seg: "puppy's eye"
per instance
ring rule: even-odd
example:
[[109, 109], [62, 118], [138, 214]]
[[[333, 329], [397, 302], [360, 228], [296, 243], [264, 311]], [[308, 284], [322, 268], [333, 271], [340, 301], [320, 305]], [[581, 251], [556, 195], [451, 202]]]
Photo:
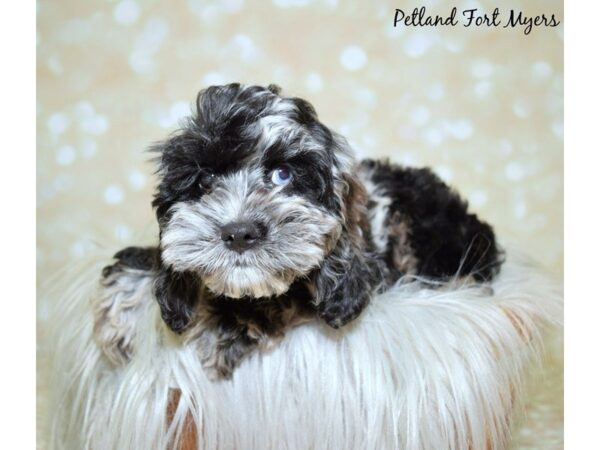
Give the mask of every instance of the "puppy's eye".
[[199, 183], [201, 187], [206, 188], [210, 188], [215, 179], [215, 175], [212, 173], [203, 173], [200, 177]]
[[273, 183], [278, 186], [283, 186], [288, 184], [293, 178], [291, 170], [286, 166], [278, 166], [271, 172], [271, 176], [270, 178]]

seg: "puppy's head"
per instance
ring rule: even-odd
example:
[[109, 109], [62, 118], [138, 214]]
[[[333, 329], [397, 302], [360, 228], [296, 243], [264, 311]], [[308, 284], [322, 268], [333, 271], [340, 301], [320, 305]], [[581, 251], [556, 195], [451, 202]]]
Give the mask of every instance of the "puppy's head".
[[177, 316], [180, 306], [191, 303], [189, 284], [201, 282], [215, 294], [231, 297], [267, 297], [284, 293], [293, 281], [322, 266], [344, 234], [356, 232], [356, 220], [348, 204], [350, 197], [356, 197], [353, 179], [354, 162], [343, 139], [333, 133], [319, 121], [313, 107], [304, 100], [280, 96], [278, 87], [231, 85], [209, 87], [198, 95], [195, 113], [183, 128], [155, 148], [159, 153], [159, 185], [153, 202], [160, 227], [160, 243], [163, 274], [157, 285], [157, 295], [163, 303], [163, 317], [171, 312]]

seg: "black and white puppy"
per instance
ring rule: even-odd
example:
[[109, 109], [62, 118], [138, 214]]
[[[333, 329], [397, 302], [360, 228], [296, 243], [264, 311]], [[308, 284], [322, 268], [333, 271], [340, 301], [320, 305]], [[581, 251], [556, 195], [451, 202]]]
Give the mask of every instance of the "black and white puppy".
[[289, 327], [316, 315], [336, 329], [358, 317], [375, 293], [387, 288], [406, 274], [441, 281], [467, 276], [476, 281], [489, 281], [498, 270], [501, 260], [492, 228], [467, 211], [467, 203], [428, 169], [413, 169], [375, 161], [356, 162], [347, 141], [320, 122], [313, 107], [305, 100], [281, 95], [279, 88], [231, 84], [206, 88], [197, 97], [196, 112], [180, 130], [153, 148], [158, 154], [160, 182], [153, 201], [160, 229], [160, 245], [156, 248], [128, 248], [115, 255], [118, 262], [104, 269], [104, 285], [108, 290], [128, 269], [145, 271], [153, 277], [153, 291], [168, 328], [190, 340], [197, 340], [204, 366], [217, 376], [228, 377], [241, 359], [253, 349], [269, 346]]

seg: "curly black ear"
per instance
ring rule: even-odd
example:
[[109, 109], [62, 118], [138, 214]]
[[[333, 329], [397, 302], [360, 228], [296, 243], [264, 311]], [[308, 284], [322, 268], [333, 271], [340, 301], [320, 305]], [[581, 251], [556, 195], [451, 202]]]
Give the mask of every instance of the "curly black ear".
[[365, 235], [368, 229], [366, 214], [366, 203], [367, 197], [364, 187], [354, 176], [344, 176], [342, 187], [343, 193], [339, 196], [341, 203], [342, 232], [332, 252], [326, 257], [321, 266], [313, 275], [312, 282], [315, 292], [315, 302], [319, 316], [325, 320], [327, 324], [334, 328], [339, 328], [357, 317], [368, 304], [383, 275], [381, 262], [369, 250]]
[[177, 272], [163, 265], [160, 268], [154, 284], [154, 294], [160, 307], [162, 318], [172, 331], [178, 333], [182, 333], [192, 320], [195, 305], [198, 299], [200, 283], [197, 275], [190, 272]]

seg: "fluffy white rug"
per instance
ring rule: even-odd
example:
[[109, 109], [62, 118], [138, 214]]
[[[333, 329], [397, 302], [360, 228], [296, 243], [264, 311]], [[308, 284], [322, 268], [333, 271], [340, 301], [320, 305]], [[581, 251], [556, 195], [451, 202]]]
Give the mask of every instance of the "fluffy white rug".
[[[542, 331], [549, 325], [559, 325], [562, 315], [562, 288], [526, 261], [510, 258], [492, 287], [457, 286], [453, 289], [425, 290], [407, 282], [374, 299], [363, 315], [352, 325], [337, 332], [317, 323], [304, 324], [293, 330], [269, 353], [255, 354], [236, 369], [232, 380], [215, 382], [207, 380], [192, 345], [183, 345], [163, 326], [147, 281], [137, 295], [138, 307], [115, 310], [115, 320], [125, 320], [136, 329], [136, 350], [131, 361], [123, 367], [113, 367], [92, 337], [93, 321], [90, 300], [94, 297], [100, 269], [109, 259], [99, 256], [66, 277], [67, 289], [58, 288], [61, 300], [53, 315], [54, 337], [47, 343], [54, 365], [50, 381], [48, 441], [52, 449], [170, 449], [191, 422], [198, 432], [198, 449], [415, 449], [432, 450], [455, 449], [504, 449], [508, 443], [511, 420], [516, 410], [526, 370], [541, 354]], [[174, 388], [182, 390], [178, 405], [169, 422], [166, 412]]]

